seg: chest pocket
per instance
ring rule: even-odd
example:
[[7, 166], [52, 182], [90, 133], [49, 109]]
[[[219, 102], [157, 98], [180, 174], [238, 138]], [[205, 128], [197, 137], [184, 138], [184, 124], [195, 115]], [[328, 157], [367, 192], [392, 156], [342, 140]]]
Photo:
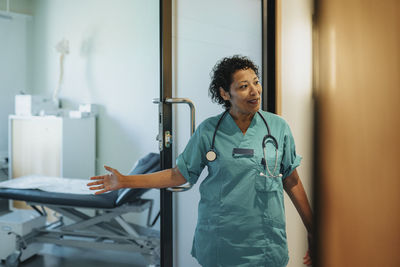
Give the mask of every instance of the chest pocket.
[[[254, 185], [257, 193], [257, 198], [263, 210], [263, 217], [267, 224], [277, 228], [283, 229], [285, 226], [285, 221], [282, 178], [278, 176], [279, 177], [271, 177], [270, 175], [263, 165], [259, 165], [260, 173], [255, 177], [255, 181]], [[270, 146], [267, 150], [268, 154], [266, 155], [269, 168], [272, 174], [275, 167], [276, 156], [274, 147]], [[277, 164], [276, 171], [272, 175], [279, 175], [282, 152], [278, 150]]]
[[208, 168], [211, 175], [214, 176], [223, 181], [223, 185], [228, 183], [233, 182], [233, 183], [238, 182], [244, 178], [249, 176], [250, 173], [255, 173], [258, 168], [256, 160], [253, 155], [239, 155], [231, 156], [233, 155], [225, 156], [227, 155], [218, 156], [218, 157], [215, 161], [208, 163]]
[[[228, 196], [231, 201], [236, 201], [236, 196], [242, 198], [244, 193], [254, 189], [254, 177], [259, 174], [259, 167], [256, 159], [254, 155], [232, 155], [232, 151], [230, 148], [229, 153], [219, 154], [216, 160], [208, 163], [209, 179], [206, 178], [202, 184], [204, 188], [207, 186], [206, 188], [215, 187], [215, 193], [219, 192], [219, 198], [223, 199]], [[201, 192], [207, 193], [202, 187], [201, 185]], [[243, 200], [238, 198], [239, 202]]]
[[280, 147], [276, 154], [275, 146], [271, 143], [268, 143], [265, 150], [266, 152], [266, 160], [268, 167], [262, 164], [262, 162], [265, 162], [264, 157], [264, 153], [262, 152], [257, 155], [258, 168], [260, 173], [255, 179], [255, 189], [261, 192], [280, 191], [283, 189], [282, 184], [282, 178], [279, 176], [281, 168], [282, 156], [283, 153]]

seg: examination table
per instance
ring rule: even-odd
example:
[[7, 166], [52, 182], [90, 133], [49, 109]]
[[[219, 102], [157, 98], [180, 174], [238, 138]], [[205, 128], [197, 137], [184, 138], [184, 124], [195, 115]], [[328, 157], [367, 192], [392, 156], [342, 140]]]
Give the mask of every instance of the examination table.
[[[17, 236], [17, 243], [15, 252], [9, 255], [8, 261], [22, 261], [26, 259], [24, 252], [31, 244], [46, 243], [69, 246], [135, 252], [141, 253], [146, 259], [150, 265], [159, 265], [160, 238], [158, 230], [152, 229], [151, 219], [153, 200], [140, 198], [148, 189], [122, 189], [98, 195], [88, 194], [77, 194], [53, 192], [48, 192], [37, 189], [26, 189], [0, 188], [0, 198], [25, 201], [29, 205], [41, 216], [47, 216], [45, 206], [59, 214], [56, 221], [34, 229], [29, 233], [23, 236]], [[142, 174], [155, 172], [160, 170], [160, 154], [150, 153], [137, 162], [129, 174]], [[121, 216], [131, 212], [141, 212], [146, 210], [148, 211], [147, 226], [142, 226], [129, 222]], [[93, 210], [87, 213], [88, 209]], [[11, 230], [8, 234], [12, 234]]]

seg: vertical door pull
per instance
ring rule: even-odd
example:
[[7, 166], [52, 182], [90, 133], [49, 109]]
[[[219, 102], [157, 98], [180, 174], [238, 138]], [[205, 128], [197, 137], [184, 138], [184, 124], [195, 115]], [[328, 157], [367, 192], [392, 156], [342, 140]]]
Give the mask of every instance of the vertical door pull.
[[[159, 134], [157, 135], [157, 139], [159, 142], [159, 148], [161, 152], [163, 150], [164, 146], [168, 148], [172, 144], [172, 140], [173, 136], [169, 131], [162, 133], [162, 128], [163, 130], [162, 123], [162, 106], [163, 102], [160, 101], [160, 99], [153, 99], [153, 104], [159, 104]], [[184, 98], [165, 98], [164, 103], [175, 104], [185, 104], [189, 105], [190, 111], [191, 112], [190, 119], [190, 136], [192, 136], [195, 130], [195, 108], [193, 103], [190, 99]], [[182, 192], [191, 189], [193, 185], [189, 183], [180, 186], [165, 188], [169, 191], [176, 192]]]

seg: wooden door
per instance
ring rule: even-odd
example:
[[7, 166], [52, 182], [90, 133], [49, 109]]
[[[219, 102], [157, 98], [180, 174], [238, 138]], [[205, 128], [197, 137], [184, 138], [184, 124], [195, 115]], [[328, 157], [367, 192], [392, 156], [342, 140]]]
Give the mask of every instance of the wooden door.
[[317, 225], [319, 236], [317, 246], [320, 266], [377, 267], [375, 266], [395, 267], [400, 266], [400, 175], [399, 171], [400, 145], [400, 0], [321, 0], [316, 2], [315, 38], [314, 49], [315, 53], [316, 103], [316, 135], [317, 139], [316, 162], [317, 171], [315, 178], [316, 187]]

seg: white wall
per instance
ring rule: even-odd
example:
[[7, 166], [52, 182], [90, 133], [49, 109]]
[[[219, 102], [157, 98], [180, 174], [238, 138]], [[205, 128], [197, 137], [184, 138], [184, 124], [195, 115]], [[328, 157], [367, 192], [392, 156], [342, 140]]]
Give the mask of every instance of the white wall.
[[[76, 108], [79, 103], [92, 103], [100, 105], [100, 115], [98, 119], [98, 156], [97, 173], [103, 173], [103, 164], [108, 164], [127, 172], [138, 157], [150, 151], [158, 151], [155, 139], [157, 132], [157, 106], [152, 104], [152, 99], [159, 96], [159, 36], [158, 1], [124, 0], [109, 1], [103, 0], [35, 0], [33, 26], [34, 41], [32, 46], [33, 50], [33, 92], [50, 96], [57, 85], [59, 76], [59, 56], [54, 46], [63, 38], [69, 40], [70, 52], [65, 58], [64, 67], [64, 84], [60, 93], [64, 108]], [[148, 118], [154, 118], [154, 123]]]
[[24, 15], [14, 14], [11, 14], [12, 19], [8, 19], [0, 18], [0, 167], [4, 157], [7, 157], [8, 145], [8, 115], [14, 113], [14, 95], [22, 91], [28, 92], [30, 88], [28, 80], [29, 64], [28, 53], [30, 40], [29, 36], [31, 23], [31, 17]]
[[[188, 97], [194, 101], [196, 108], [196, 125], [200, 124], [204, 119], [222, 112], [222, 107], [212, 102], [208, 96], [208, 88], [210, 81], [210, 72], [215, 63], [223, 57], [238, 54], [245, 55], [251, 58], [257, 65], [261, 66], [261, 0], [222, 0], [218, 1], [208, 0], [203, 1], [191, 0], [174, 0], [173, 16], [174, 31], [173, 35], [174, 49], [174, 83], [175, 95], [179, 97]], [[174, 267], [199, 266], [197, 262], [190, 254], [191, 246], [197, 219], [197, 206], [200, 198], [198, 188], [203, 178], [200, 178], [194, 188], [187, 192], [175, 194], [175, 211], [174, 223], [175, 245]], [[178, 140], [175, 144], [176, 154], [182, 152], [189, 138], [189, 108], [180, 106], [177, 110], [177, 130], [174, 140]]]
[[[281, 28], [282, 32], [281, 47], [281, 58], [282, 70], [280, 74], [282, 83], [282, 115], [288, 122], [295, 138], [297, 153], [302, 155], [303, 159], [298, 169], [299, 174], [309, 198], [311, 195], [311, 181], [313, 157], [312, 149], [313, 147], [313, 112], [312, 89], [312, 24], [313, 0], [282, 0], [281, 13], [282, 21]], [[287, 223], [287, 231], [289, 251], [290, 256], [289, 267], [298, 267], [303, 266], [302, 259], [308, 247], [307, 242], [307, 233], [299, 215], [290, 200], [285, 193], [285, 200]]]
[[[64, 85], [59, 93], [65, 108], [77, 108], [79, 103], [93, 103], [99, 105], [100, 110], [97, 122], [97, 174], [105, 173], [102, 165], [107, 164], [124, 173], [128, 172], [138, 158], [150, 152], [158, 152], [156, 137], [158, 130], [158, 107], [152, 103], [152, 99], [159, 96], [159, 9], [157, 0], [83, 0], [34, 0], [33, 11], [32, 76], [32, 86], [34, 94], [50, 96], [57, 85], [59, 76], [59, 56], [54, 46], [63, 38], [69, 40], [70, 52], [65, 58], [64, 67]], [[146, 196], [158, 199], [158, 190], [153, 190]], [[145, 214], [139, 218], [143, 223], [146, 218]], [[154, 213], [159, 210], [156, 206]]]

